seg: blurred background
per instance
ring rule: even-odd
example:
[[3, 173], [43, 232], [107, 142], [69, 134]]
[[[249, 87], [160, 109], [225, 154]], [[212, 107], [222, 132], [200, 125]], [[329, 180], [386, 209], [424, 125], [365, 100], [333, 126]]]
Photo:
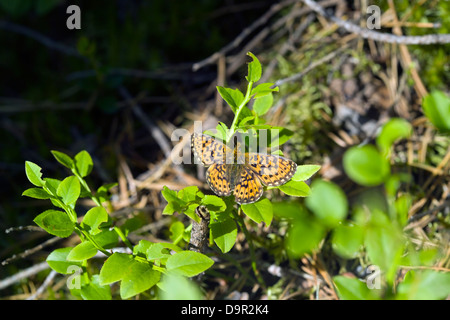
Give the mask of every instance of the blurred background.
[[[115, 190], [114, 209], [129, 217], [133, 214], [142, 226], [160, 219], [164, 203], [159, 192], [164, 184], [178, 189], [190, 185], [204, 186], [203, 176], [190, 166], [180, 173], [175, 167], [164, 167], [164, 160], [173, 145], [169, 138], [174, 128], [192, 129], [193, 120], [204, 121], [206, 127], [214, 127], [219, 120], [229, 124], [232, 117], [231, 111], [217, 96], [215, 86], [241, 87], [246, 73], [247, 51], [253, 52], [263, 64], [263, 81], [275, 82], [300, 73], [298, 80], [282, 83], [270, 114], [271, 124], [285, 126], [294, 133], [287, 147], [288, 156], [298, 163], [313, 163], [323, 165], [319, 176], [339, 184], [348, 195], [357, 189], [342, 170], [342, 154], [350, 146], [373, 140], [381, 124], [391, 117], [402, 117], [415, 126], [412, 143], [397, 145], [392, 162], [404, 162], [412, 157], [417, 165], [409, 167], [415, 200], [425, 199], [420, 207], [423, 211], [446, 198], [439, 186], [431, 195], [419, 187], [433, 175], [430, 169], [440, 165], [449, 148], [448, 136], [427, 135], [426, 146], [418, 144], [426, 130], [421, 104], [423, 96], [435, 88], [449, 93], [450, 73], [449, 45], [407, 46], [406, 51], [400, 46], [365, 40], [338, 28], [332, 23], [312, 12], [302, 1], [228, 0], [169, 1], [147, 0], [83, 1], [48, 0], [0, 0], [0, 172], [0, 261], [8, 259], [49, 239], [48, 234], [33, 230], [7, 230], [11, 228], [31, 226], [36, 215], [52, 206], [48, 202], [21, 197], [22, 192], [32, 186], [25, 177], [24, 164], [27, 159], [41, 166], [45, 177], [63, 178], [69, 173], [52, 157], [51, 150], [59, 150], [72, 156], [86, 149], [94, 159], [94, 169], [88, 180], [95, 189], [104, 183], [119, 182]], [[392, 32], [396, 25], [407, 35], [420, 35], [432, 33], [450, 33], [450, 3], [446, 1], [416, 1], [394, 1], [377, 1], [382, 13], [382, 31]], [[366, 9], [370, 1], [323, 0], [318, 2], [336, 16], [364, 27], [367, 18]], [[49, 244], [25, 257], [13, 259], [0, 267], [1, 280], [45, 258], [53, 248], [65, 245], [60, 242]], [[74, 3], [81, 8], [81, 29], [69, 30], [65, 23], [70, 16], [65, 9]], [[26, 281], [2, 290], [0, 296], [19, 295], [30, 290]], [[438, 186], [449, 183], [445, 173]]]

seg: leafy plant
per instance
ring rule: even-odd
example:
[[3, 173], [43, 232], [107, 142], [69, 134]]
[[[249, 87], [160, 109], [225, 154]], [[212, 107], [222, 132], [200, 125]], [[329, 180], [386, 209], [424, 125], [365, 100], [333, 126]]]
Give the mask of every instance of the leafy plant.
[[[367, 258], [367, 266], [376, 267], [379, 273], [367, 276], [365, 280], [366, 284], [355, 278], [349, 278], [342, 276], [337, 276], [333, 279], [338, 291], [339, 296], [343, 299], [379, 299], [383, 298], [398, 299], [443, 299], [450, 293], [450, 275], [433, 270], [433, 264], [438, 259], [440, 254], [438, 250], [423, 249], [419, 250], [415, 249], [408, 234], [403, 229], [408, 221], [408, 212], [412, 203], [410, 195], [399, 192], [401, 183], [410, 181], [408, 174], [392, 173], [389, 161], [390, 149], [397, 140], [410, 137], [412, 131], [409, 123], [402, 119], [393, 118], [385, 124], [376, 140], [377, 146], [373, 145], [356, 146], [349, 149], [344, 155], [343, 163], [345, 171], [350, 178], [362, 186], [371, 187], [355, 204], [348, 219], [333, 230], [331, 240], [334, 251], [340, 256], [347, 259], [362, 257], [361, 253], [365, 251]], [[437, 279], [440, 281], [439, 290], [432, 293], [422, 291], [418, 293], [419, 288], [424, 288]], [[401, 268], [408, 270], [405, 279], [396, 286], [398, 273]], [[370, 287], [370, 280], [376, 278], [379, 284], [375, 287]], [[385, 196], [377, 189], [373, 189], [380, 185], [384, 186]], [[314, 187], [312, 194], [316, 197]], [[341, 202], [346, 202], [342, 196]]]
[[[102, 204], [109, 199], [107, 191], [116, 184], [103, 185], [93, 193], [84, 179], [92, 171], [93, 163], [91, 157], [86, 151], [82, 151], [73, 158], [59, 151], [52, 151], [55, 159], [70, 170], [72, 174], [63, 180], [43, 177], [40, 166], [28, 161], [24, 164], [27, 178], [35, 187], [25, 190], [22, 195], [38, 199], [49, 199], [56, 208], [44, 211], [35, 218], [34, 222], [50, 234], [60, 237], [69, 237], [74, 231], [79, 237], [80, 243], [73, 247], [67, 247], [54, 250], [47, 258], [47, 262], [52, 269], [61, 274], [71, 274], [75, 271], [82, 269], [78, 285], [71, 288], [72, 294], [86, 299], [112, 299], [110, 284], [120, 281], [120, 295], [122, 299], [127, 299], [160, 284], [162, 274], [175, 274], [179, 276], [192, 277], [206, 270], [213, 264], [213, 260], [200, 253], [184, 250], [176, 245], [169, 243], [154, 243], [144, 240], [133, 246], [125, 236], [128, 231], [125, 224], [122, 228], [113, 225], [113, 221]], [[79, 198], [90, 198], [97, 206], [89, 209], [80, 221], [76, 209], [76, 204]], [[98, 274], [93, 272], [87, 272], [89, 260], [100, 252], [107, 258]], [[111, 251], [118, 243], [119, 237], [128, 247], [132, 254]]]
[[[71, 293], [84, 299], [112, 299], [112, 294], [109, 284], [120, 282], [120, 298], [127, 299], [157, 286], [163, 292], [160, 296], [156, 290], [151, 291], [152, 296], [165, 298], [184, 297], [186, 292], [178, 294], [166, 290], [174, 290], [174, 281], [179, 281], [191, 296], [200, 297], [198, 289], [186, 280], [175, 280], [179, 277], [193, 277], [209, 269], [213, 264], [213, 260], [204, 254], [184, 249], [178, 245], [185, 234], [189, 234], [190, 227], [184, 228], [183, 223], [176, 223], [171, 226], [173, 243], [153, 243], [144, 239], [134, 246], [127, 238], [127, 224], [117, 228], [103, 205], [109, 198], [108, 192], [115, 184], [104, 185], [92, 192], [85, 179], [92, 172], [93, 162], [88, 152], [82, 151], [73, 157], [58, 151], [51, 151], [58, 162], [70, 170], [71, 175], [62, 180], [43, 177], [40, 166], [28, 161], [24, 164], [27, 178], [35, 187], [25, 190], [22, 195], [32, 198], [50, 200], [56, 209], [47, 210], [38, 215], [33, 221], [48, 233], [60, 237], [69, 237], [75, 232], [81, 241], [76, 246], [56, 249], [46, 259], [52, 269], [62, 274], [71, 274], [77, 270], [82, 269], [78, 286], [71, 286]], [[214, 195], [206, 195], [195, 186], [190, 186], [178, 191], [164, 187], [161, 193], [168, 202], [162, 213], [169, 216], [177, 212], [185, 214], [194, 222], [201, 222], [195, 211], [198, 206], [204, 206], [210, 213], [210, 242], [215, 244], [224, 253], [229, 252], [235, 244], [238, 231], [237, 225], [248, 234], [241, 212], [257, 223], [263, 222], [267, 225], [271, 224], [273, 217], [273, 203], [267, 198], [263, 198], [256, 202], [239, 206], [232, 197], [221, 198]], [[238, 89], [218, 87], [218, 91], [236, 115], [229, 129], [222, 121], [217, 125], [217, 132], [228, 141], [238, 131], [258, 134], [258, 129], [265, 129], [269, 130], [268, 145], [275, 149], [280, 145], [288, 141], [292, 134], [289, 130], [268, 125], [262, 117], [271, 108], [273, 100], [272, 93], [279, 90], [270, 83], [263, 83], [253, 86], [261, 78], [261, 66], [254, 54], [248, 53], [254, 60], [248, 65], [247, 88], [245, 95]], [[290, 196], [305, 197], [309, 195], [311, 188], [304, 182], [319, 170], [320, 166], [314, 165], [299, 166], [291, 181], [279, 187], [269, 189], [277, 189]], [[96, 204], [82, 218], [78, 215], [76, 205], [79, 198], [89, 198]], [[90, 259], [99, 254], [108, 257], [97, 274], [88, 267]], [[120, 238], [131, 253], [110, 251], [117, 246]], [[258, 277], [256, 262], [253, 258], [253, 269]], [[252, 111], [247, 105], [250, 101], [254, 102]]]
[[[238, 225], [244, 233], [248, 234], [243, 218], [242, 213], [256, 223], [264, 222], [266, 226], [270, 225], [273, 219], [273, 208], [272, 201], [264, 197], [253, 203], [238, 205], [232, 196], [223, 198], [213, 195], [205, 195], [196, 187], [187, 187], [177, 192], [164, 186], [162, 194], [168, 203], [162, 213], [170, 215], [176, 212], [183, 213], [196, 222], [200, 219], [195, 213], [195, 209], [200, 205], [206, 207], [211, 214], [210, 227], [210, 241], [215, 243], [220, 250], [225, 253], [231, 250], [237, 240]], [[273, 92], [277, 92], [278, 88], [272, 83], [261, 83], [255, 86], [261, 76], [262, 70], [259, 60], [251, 52], [247, 53], [253, 60], [248, 65], [247, 86], [245, 94], [238, 89], [234, 89], [218, 86], [217, 89], [222, 98], [226, 101], [235, 115], [230, 128], [224, 122], [219, 122], [215, 132], [209, 130], [204, 132], [227, 142], [238, 132], [258, 136], [262, 128], [267, 133], [267, 145], [276, 151], [280, 145], [287, 142], [292, 136], [292, 132], [282, 127], [268, 125], [263, 117], [272, 107], [273, 99]], [[317, 165], [303, 165], [297, 167], [297, 171], [289, 182], [277, 187], [267, 187], [268, 190], [277, 189], [287, 195], [295, 197], [307, 197], [310, 193], [310, 188], [305, 182], [321, 168]], [[255, 259], [252, 263], [253, 271], [258, 275]], [[253, 102], [252, 109], [248, 107], [249, 102]], [[252, 237], [247, 237], [248, 241], [252, 242]], [[261, 278], [257, 279], [262, 283]]]
[[443, 133], [450, 133], [450, 99], [444, 92], [436, 90], [427, 95], [423, 100], [423, 110], [426, 116], [439, 131]]

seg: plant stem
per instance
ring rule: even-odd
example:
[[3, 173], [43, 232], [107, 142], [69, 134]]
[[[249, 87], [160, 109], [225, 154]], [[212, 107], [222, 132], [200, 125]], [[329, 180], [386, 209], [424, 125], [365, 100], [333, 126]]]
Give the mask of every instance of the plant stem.
[[231, 138], [234, 134], [236, 129], [238, 119], [241, 112], [243, 108], [250, 100], [250, 99], [253, 83], [251, 80], [248, 84], [246, 93], [244, 99], [238, 107], [237, 109], [231, 126], [226, 140], [227, 144]]
[[[84, 179], [74, 170], [72, 171], [79, 180], [81, 184], [90, 194], [90, 198], [94, 201], [97, 206], [101, 207], [102, 205], [98, 198], [92, 194], [92, 193], [88, 185]], [[131, 243], [126, 237], [120, 229], [114, 226], [114, 230], [121, 239], [127, 246], [128, 248], [133, 249], [133, 247]]]
[[103, 253], [107, 256], [111, 256], [111, 253], [106, 250], [95, 241], [95, 240], [81, 225], [77, 224], [76, 223], [76, 227], [86, 238], [89, 241], [93, 244], [95, 248]]
[[93, 195], [88, 185], [84, 179], [74, 170], [71, 170], [78, 179], [80, 183], [90, 194], [90, 198], [94, 201], [97, 206], [101, 206], [101, 204], [98, 198]]
[[133, 247], [131, 243], [126, 237], [123, 233], [121, 229], [115, 226], [114, 229], [114, 230], [119, 236], [122, 240], [127, 246], [129, 248], [132, 250], [133, 250]]
[[250, 252], [251, 260], [251, 265], [254, 273], [258, 282], [261, 286], [261, 287], [265, 288], [266, 286], [257, 267], [256, 262], [256, 257], [254, 248], [251, 234], [248, 231], [245, 225], [245, 223], [241, 216], [241, 209], [239, 206], [239, 209], [237, 213], [233, 211], [235, 217], [240, 227], [244, 233], [247, 240], [248, 240]]

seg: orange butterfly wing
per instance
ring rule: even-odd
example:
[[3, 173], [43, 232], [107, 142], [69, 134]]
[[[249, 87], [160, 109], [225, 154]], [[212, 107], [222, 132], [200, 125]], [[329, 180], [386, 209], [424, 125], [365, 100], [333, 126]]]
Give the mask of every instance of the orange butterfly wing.
[[248, 167], [260, 178], [264, 185], [269, 186], [278, 186], [283, 184], [289, 181], [295, 173], [297, 168], [297, 164], [293, 161], [280, 156], [264, 154], [250, 153], [248, 156]]
[[240, 175], [238, 181], [235, 186], [233, 192], [237, 203], [242, 204], [246, 204], [255, 202], [259, 200], [263, 193], [263, 187], [260, 180], [256, 176], [256, 175], [251, 169], [244, 165], [240, 171]]
[[230, 180], [230, 166], [225, 164], [212, 164], [208, 169], [206, 173], [206, 179], [208, 184], [213, 192], [219, 196], [229, 196], [231, 193], [231, 188], [229, 180]]
[[205, 166], [209, 166], [215, 163], [224, 163], [224, 159], [226, 155], [226, 146], [214, 138], [209, 136], [200, 134], [194, 133], [191, 139], [191, 143], [195, 158], [197, 162], [195, 163], [201, 163]]

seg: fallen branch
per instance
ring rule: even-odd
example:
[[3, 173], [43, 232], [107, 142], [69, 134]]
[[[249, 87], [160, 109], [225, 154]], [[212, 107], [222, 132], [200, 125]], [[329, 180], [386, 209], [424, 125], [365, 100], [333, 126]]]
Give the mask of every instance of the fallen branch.
[[36, 31], [20, 25], [4, 20], [0, 20], [0, 28], [5, 30], [24, 35], [37, 41], [50, 49], [58, 51], [66, 55], [72, 56], [86, 60], [86, 58], [80, 54], [77, 50], [73, 48], [59, 43], [40, 33]]
[[335, 23], [340, 27], [351, 33], [357, 34], [361, 37], [367, 39], [371, 39], [376, 41], [409, 45], [416, 45], [420, 44], [424, 45], [437, 44], [443, 44], [450, 43], [450, 34], [433, 34], [421, 36], [401, 36], [385, 33], [378, 32], [373, 30], [362, 28], [350, 22], [342, 20], [324, 11], [322, 7], [314, 1], [310, 0], [302, 0], [305, 4], [317, 13]]

